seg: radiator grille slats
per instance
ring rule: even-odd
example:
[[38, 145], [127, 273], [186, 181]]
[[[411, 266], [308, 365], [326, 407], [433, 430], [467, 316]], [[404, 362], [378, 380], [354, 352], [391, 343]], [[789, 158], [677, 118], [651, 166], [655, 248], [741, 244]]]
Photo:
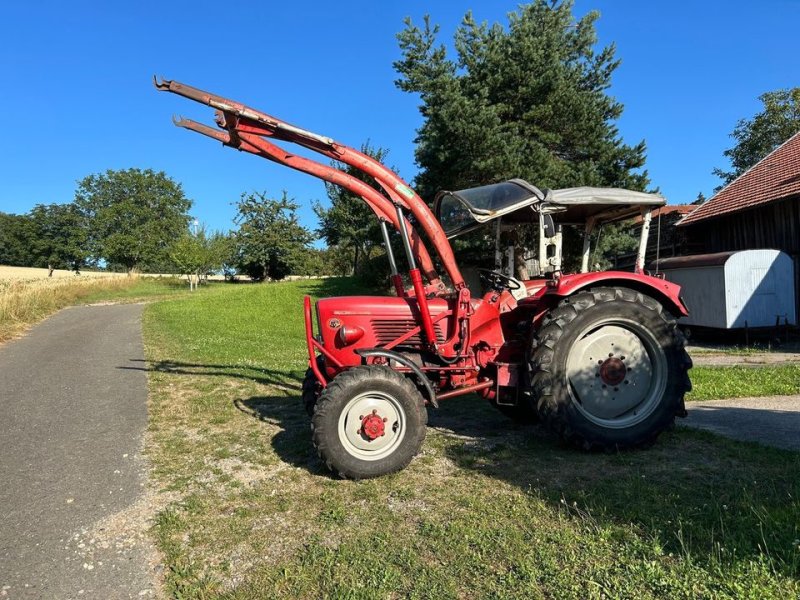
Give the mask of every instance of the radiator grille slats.
[[[374, 319], [370, 322], [379, 346], [384, 346], [417, 326], [417, 323], [411, 319], [399, 319], [395, 320], [381, 319]], [[438, 342], [442, 344], [445, 340], [440, 323], [435, 323], [434, 328]], [[418, 333], [413, 336], [400, 345], [420, 345], [421, 341], [420, 334]]]

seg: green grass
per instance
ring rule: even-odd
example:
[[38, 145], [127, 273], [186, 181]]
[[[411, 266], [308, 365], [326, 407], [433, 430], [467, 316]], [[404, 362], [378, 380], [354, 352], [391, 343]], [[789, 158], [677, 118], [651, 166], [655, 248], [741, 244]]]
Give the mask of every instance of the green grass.
[[719, 355], [748, 356], [766, 353], [776, 352], [776, 349], [764, 345], [742, 346], [735, 345], [717, 346], [691, 346], [690, 350], [692, 355], [706, 355], [710, 354]]
[[335, 481], [321, 466], [311, 447], [308, 421], [297, 396], [306, 358], [302, 327], [302, 297], [358, 292], [346, 279], [279, 284], [216, 286], [175, 302], [154, 303], [146, 308], [144, 329], [150, 372], [150, 424], [147, 446], [155, 481], [170, 502], [156, 517], [153, 532], [165, 558], [167, 591], [175, 598], [686, 598], [796, 598], [800, 592], [800, 454], [729, 441], [709, 434], [681, 429], [664, 434], [650, 450], [615, 454], [585, 454], [565, 449], [538, 428], [514, 425], [476, 396], [451, 400], [431, 414], [431, 426], [422, 453], [402, 473], [366, 482]]
[[789, 395], [800, 393], [800, 365], [791, 364], [775, 366], [728, 366], [720, 367], [698, 366], [693, 368], [690, 373], [693, 385], [693, 391], [687, 395], [687, 400], [692, 401], [754, 396]]

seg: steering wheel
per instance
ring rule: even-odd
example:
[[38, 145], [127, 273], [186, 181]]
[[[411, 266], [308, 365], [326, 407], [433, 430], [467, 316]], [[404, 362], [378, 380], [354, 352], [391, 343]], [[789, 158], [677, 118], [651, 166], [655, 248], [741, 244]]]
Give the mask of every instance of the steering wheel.
[[501, 291], [506, 288], [512, 291], [518, 290], [522, 287], [519, 281], [496, 271], [490, 269], [478, 268], [477, 270], [482, 281], [483, 281], [494, 290]]

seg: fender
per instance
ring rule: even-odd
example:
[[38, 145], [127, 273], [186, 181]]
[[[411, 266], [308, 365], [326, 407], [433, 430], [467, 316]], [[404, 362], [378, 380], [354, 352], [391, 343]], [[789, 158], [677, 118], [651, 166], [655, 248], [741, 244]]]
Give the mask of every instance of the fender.
[[612, 287], [622, 286], [630, 288], [657, 299], [668, 310], [676, 317], [689, 316], [689, 311], [680, 295], [680, 286], [657, 277], [621, 271], [605, 271], [567, 275], [545, 286], [535, 297], [542, 298], [549, 296], [554, 296], [558, 298], [569, 296], [583, 289], [600, 285]]
[[436, 396], [430, 382], [416, 363], [399, 353], [381, 348], [373, 348], [369, 349], [359, 349], [354, 351], [364, 358], [371, 357], [383, 357], [392, 360], [410, 369], [417, 378], [425, 390], [429, 398], [431, 405], [435, 408], [439, 408]]

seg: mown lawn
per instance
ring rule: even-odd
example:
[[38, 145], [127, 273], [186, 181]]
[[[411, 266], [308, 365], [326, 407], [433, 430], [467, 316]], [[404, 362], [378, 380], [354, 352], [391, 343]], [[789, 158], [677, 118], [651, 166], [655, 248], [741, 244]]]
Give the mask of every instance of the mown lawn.
[[687, 396], [687, 400], [707, 400], [754, 396], [787, 395], [800, 393], [800, 365], [792, 364], [788, 365], [758, 366], [749, 365], [716, 367], [702, 366], [694, 367], [690, 373], [694, 390]]
[[334, 480], [323, 468], [311, 448], [308, 420], [297, 397], [306, 359], [302, 326], [302, 297], [358, 292], [346, 279], [278, 284], [213, 286], [181, 300], [150, 305], [144, 314], [151, 394], [147, 453], [166, 508], [157, 515], [153, 531], [165, 559], [168, 592], [178, 598], [483, 598], [796, 598], [800, 593], [800, 454], [730, 441], [681, 428], [662, 436], [650, 450], [613, 454], [584, 454], [563, 448], [540, 428], [516, 426], [475, 396], [451, 400], [434, 413], [422, 453], [404, 472], [376, 480], [356, 482]]

